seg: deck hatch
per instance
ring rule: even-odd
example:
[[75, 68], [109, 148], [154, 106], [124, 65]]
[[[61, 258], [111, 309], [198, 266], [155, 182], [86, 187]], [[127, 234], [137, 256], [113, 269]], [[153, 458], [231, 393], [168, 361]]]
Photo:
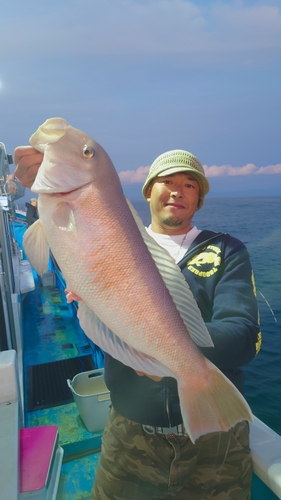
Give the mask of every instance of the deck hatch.
[[30, 366], [28, 368], [28, 410], [29, 412], [65, 404], [73, 402], [72, 394], [67, 384], [67, 379], [71, 379], [79, 373], [94, 369], [94, 363], [91, 354], [74, 358], [70, 358], [62, 360], [41, 364]]

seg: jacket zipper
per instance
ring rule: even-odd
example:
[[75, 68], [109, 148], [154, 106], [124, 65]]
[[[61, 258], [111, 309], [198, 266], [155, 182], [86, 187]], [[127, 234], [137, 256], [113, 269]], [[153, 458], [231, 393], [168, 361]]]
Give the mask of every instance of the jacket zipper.
[[171, 427], [170, 413], [169, 408], [169, 404], [168, 391], [166, 386], [166, 414], [168, 421], [168, 425], [169, 423], [168, 427]]

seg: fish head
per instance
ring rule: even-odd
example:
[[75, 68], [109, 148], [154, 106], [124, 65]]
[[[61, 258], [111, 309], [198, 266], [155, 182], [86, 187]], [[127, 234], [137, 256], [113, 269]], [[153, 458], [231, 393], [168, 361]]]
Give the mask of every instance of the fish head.
[[49, 194], [62, 193], [68, 193], [94, 182], [96, 189], [103, 188], [110, 183], [122, 191], [120, 180], [111, 160], [105, 150], [93, 139], [83, 132], [69, 125], [67, 121], [62, 118], [50, 118], [44, 122], [30, 138], [29, 141], [33, 147], [44, 154], [43, 160], [39, 169], [35, 180], [31, 188], [32, 192]]

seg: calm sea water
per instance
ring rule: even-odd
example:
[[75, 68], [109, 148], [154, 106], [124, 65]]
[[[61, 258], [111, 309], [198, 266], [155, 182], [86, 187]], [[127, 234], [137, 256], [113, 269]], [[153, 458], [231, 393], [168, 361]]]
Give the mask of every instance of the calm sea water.
[[[250, 254], [253, 269], [255, 274], [263, 340], [261, 351], [251, 363], [243, 368], [246, 375], [245, 394], [254, 414], [281, 435], [281, 250], [281, 197], [274, 197], [232, 198], [219, 198], [207, 199], [202, 209], [195, 215], [194, 223], [198, 228], [226, 232], [240, 239], [247, 247]], [[146, 226], [150, 223], [150, 216], [148, 204], [143, 200], [132, 202]]]

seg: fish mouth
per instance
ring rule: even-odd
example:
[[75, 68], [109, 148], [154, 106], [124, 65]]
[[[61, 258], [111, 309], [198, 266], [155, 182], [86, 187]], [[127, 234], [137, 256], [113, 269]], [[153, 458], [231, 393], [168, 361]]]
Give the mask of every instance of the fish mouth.
[[50, 196], [61, 196], [63, 197], [70, 194], [80, 190], [81, 188], [85, 188], [92, 183], [91, 182], [83, 183], [74, 186], [73, 184], [68, 183], [63, 187], [60, 182], [56, 184], [52, 177], [49, 182], [41, 179], [38, 174], [33, 184], [30, 189], [34, 192], [38, 194], [46, 194]]
[[[57, 117], [46, 120], [29, 139], [30, 145], [45, 155], [48, 146], [57, 142], [66, 135], [66, 131], [69, 126], [68, 122], [62, 118]], [[66, 194], [71, 191], [77, 188], [77, 185], [74, 185], [73, 180], [70, 175], [65, 175], [64, 180], [64, 185], [63, 187], [59, 176], [55, 177], [49, 166], [56, 162], [49, 161], [48, 168], [44, 166], [44, 159], [38, 171], [33, 184], [30, 190], [38, 194], [43, 193], [49, 194], [62, 193], [62, 192]]]
[[63, 187], [59, 180], [55, 179], [50, 175], [50, 178], [48, 178], [47, 173], [41, 174], [40, 169], [39, 170], [32, 186], [30, 190], [38, 194], [61, 195], [65, 195], [80, 188], [80, 185], [74, 185], [71, 178]]
[[[83, 158], [87, 163], [87, 168], [77, 169], [77, 161], [80, 161], [80, 156], [76, 157], [76, 149], [80, 151], [81, 147], [85, 147], [89, 140], [91, 140], [91, 146], [95, 142], [82, 132], [70, 126], [67, 121], [62, 118], [57, 117], [46, 120], [29, 139], [30, 144], [36, 149], [44, 154], [44, 157], [31, 188], [32, 191], [39, 194], [53, 194], [64, 195], [76, 191], [80, 188], [93, 181], [93, 169], [89, 165], [89, 161], [94, 155], [90, 156], [84, 155]], [[62, 140], [61, 145], [66, 151], [60, 152], [57, 143]], [[88, 145], [86, 150], [90, 151]]]

